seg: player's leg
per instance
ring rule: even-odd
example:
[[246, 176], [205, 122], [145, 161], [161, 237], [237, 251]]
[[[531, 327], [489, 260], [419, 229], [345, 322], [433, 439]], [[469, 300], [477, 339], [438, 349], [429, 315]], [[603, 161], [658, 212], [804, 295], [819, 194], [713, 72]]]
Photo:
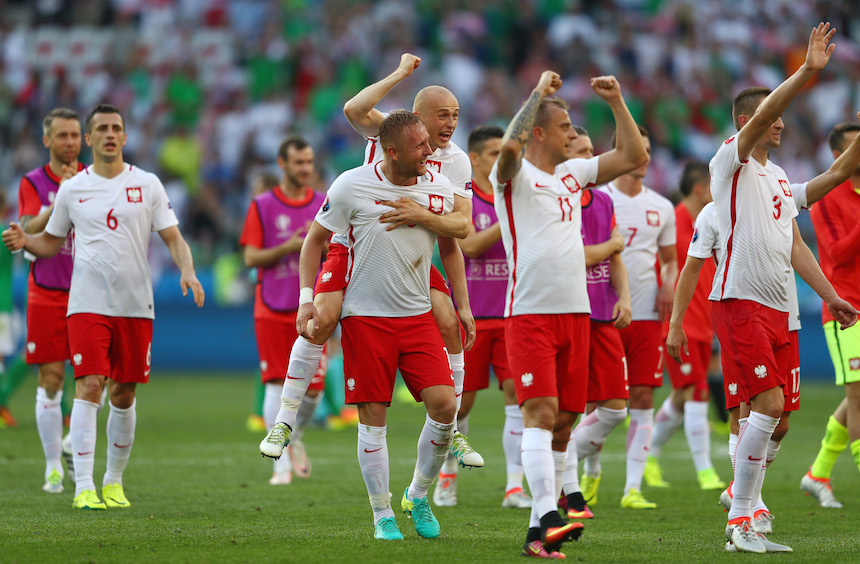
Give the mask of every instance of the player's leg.
[[[686, 398], [692, 395], [692, 388], [675, 388], [673, 379], [673, 390], [666, 398], [655, 415], [653, 433], [644, 473], [644, 482], [651, 487], [669, 487], [669, 483], [664, 480], [658, 460], [664, 446], [679, 427], [683, 424], [685, 416], [684, 407]], [[669, 370], [671, 375], [674, 370]]]
[[322, 400], [324, 395], [326, 374], [328, 366], [328, 357], [324, 351], [319, 367], [298, 410], [295, 427], [293, 431], [291, 441], [287, 450], [292, 467], [298, 477], [303, 478], [311, 477], [311, 464], [303, 440], [303, 435], [308, 424], [312, 421], [317, 408]]
[[83, 376], [76, 376], [76, 395], [73, 405], [70, 424], [76, 479], [75, 484], [75, 495], [73, 506], [79, 509], [106, 509], [105, 504], [98, 498], [93, 476], [97, 430], [97, 418], [102, 391], [105, 385], [106, 376], [98, 374], [91, 374]]
[[385, 403], [358, 403], [359, 424], [358, 429], [358, 455], [359, 465], [368, 494], [373, 516], [376, 539], [387, 540], [402, 540], [403, 536], [397, 525], [391, 505], [391, 494], [389, 490], [389, 457], [387, 445], [386, 409]]
[[684, 431], [696, 471], [700, 489], [707, 490], [722, 490], [727, 486], [719, 477], [713, 465], [710, 455], [710, 424], [708, 419], [709, 389], [707, 380], [711, 354], [711, 343], [703, 341], [692, 341], [690, 345], [691, 365], [691, 384], [685, 392], [684, 402]]
[[64, 363], [60, 361], [41, 364], [39, 366], [35, 411], [37, 428], [45, 456], [45, 483], [42, 490], [51, 493], [60, 493], [64, 490], [62, 483], [64, 474], [61, 460], [62, 454], [63, 426], [63, 418], [61, 408], [63, 393], [64, 371]]
[[521, 456], [521, 445], [524, 426], [522, 412], [518, 406], [513, 378], [502, 379], [501, 385], [504, 397], [504, 404], [505, 420], [502, 441], [506, 464], [506, 477], [505, 496], [502, 503], [502, 507], [513, 508], [530, 508], [532, 504], [532, 498], [524, 491], [524, 473]]
[[847, 412], [846, 416], [849, 435], [851, 441], [850, 446], [851, 452], [857, 468], [860, 472], [860, 378], [858, 380], [846, 383]]

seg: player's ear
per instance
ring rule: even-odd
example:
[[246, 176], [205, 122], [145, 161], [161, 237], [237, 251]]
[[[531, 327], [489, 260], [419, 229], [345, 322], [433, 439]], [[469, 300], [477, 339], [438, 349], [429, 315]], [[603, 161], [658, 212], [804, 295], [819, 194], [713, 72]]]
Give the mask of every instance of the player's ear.
[[85, 132], [84, 137], [86, 144], [88, 147], [92, 147], [93, 146], [91, 141], [90, 134]]
[[534, 126], [532, 130], [531, 135], [534, 139], [540, 142], [544, 141], [546, 136], [544, 128], [538, 126]]

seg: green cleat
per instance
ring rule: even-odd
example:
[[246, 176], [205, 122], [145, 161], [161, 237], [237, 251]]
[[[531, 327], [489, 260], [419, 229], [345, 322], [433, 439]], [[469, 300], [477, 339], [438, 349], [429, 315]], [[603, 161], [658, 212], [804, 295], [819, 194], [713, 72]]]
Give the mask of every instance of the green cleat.
[[95, 491], [96, 490], [84, 490], [74, 498], [73, 504], [73, 508], [77, 509], [92, 510], [105, 510], [106, 506], [104, 502], [99, 499]]
[[292, 432], [290, 427], [286, 424], [282, 422], [276, 422], [263, 440], [259, 446], [260, 451], [263, 456], [275, 459], [279, 459], [284, 449], [290, 443]]
[[710, 490], [722, 490], [726, 488], [726, 483], [720, 479], [713, 467], [699, 471], [697, 474], [698, 482], [701, 490], [709, 491]]
[[401, 509], [413, 520], [416, 532], [420, 536], [424, 538], [437, 538], [440, 534], [440, 525], [433, 513], [426, 497], [418, 499], [408, 500], [408, 486], [403, 495], [401, 502]]
[[403, 540], [404, 538], [398, 527], [394, 517], [383, 517], [375, 525], [375, 533], [374, 538], [384, 540]]
[[61, 493], [64, 491], [63, 484], [63, 477], [55, 467], [46, 479], [45, 483], [42, 488], [46, 493]]
[[602, 472], [595, 477], [591, 476], [587, 474], [583, 474], [580, 481], [581, 491], [585, 501], [590, 505], [593, 506], [597, 504], [597, 500], [598, 490], [601, 478]]
[[102, 492], [106, 507], [111, 508], [126, 508], [130, 507], [130, 503], [124, 494], [123, 485], [116, 483], [103, 485]]
[[662, 471], [658, 461], [655, 457], [649, 455], [646, 462], [643, 478], [645, 482], [649, 487], [664, 488], [668, 488], [670, 484], [663, 479], [662, 475]]
[[656, 509], [657, 504], [646, 500], [642, 494], [637, 490], [631, 489], [627, 495], [623, 496], [620, 504], [622, 508], [635, 509]]

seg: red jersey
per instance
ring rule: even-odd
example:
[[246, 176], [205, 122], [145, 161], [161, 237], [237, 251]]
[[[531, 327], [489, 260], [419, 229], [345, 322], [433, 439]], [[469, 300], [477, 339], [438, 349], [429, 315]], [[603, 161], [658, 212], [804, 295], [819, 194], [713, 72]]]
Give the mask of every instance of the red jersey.
[[[860, 228], [856, 218], [860, 217], [860, 194], [853, 187], [848, 179], [811, 207], [810, 213], [817, 239], [820, 265], [823, 272], [840, 296], [856, 307], [860, 302]], [[822, 322], [825, 323], [834, 319], [823, 303], [822, 310]]]
[[[711, 319], [711, 305], [708, 298], [711, 291], [716, 268], [714, 262], [706, 259], [701, 269], [695, 291], [684, 318], [683, 329], [688, 339], [709, 342], [713, 339], [713, 329]], [[683, 267], [686, 261], [688, 248], [695, 231], [693, 218], [683, 202], [675, 206], [676, 246], [679, 272]]]

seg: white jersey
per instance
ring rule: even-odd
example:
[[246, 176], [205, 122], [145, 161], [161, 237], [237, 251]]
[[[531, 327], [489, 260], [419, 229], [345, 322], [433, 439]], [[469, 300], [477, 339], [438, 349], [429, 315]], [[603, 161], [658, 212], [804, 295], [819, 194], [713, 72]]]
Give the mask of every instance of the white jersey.
[[736, 135], [725, 141], [710, 162], [711, 190], [717, 213], [720, 236], [720, 259], [709, 299], [715, 301], [732, 298], [750, 300], [779, 311], [789, 312], [789, 283], [793, 284], [791, 272], [791, 251], [793, 239], [793, 219], [798, 213], [785, 172], [769, 160], [763, 166], [752, 157], [740, 162]]
[[74, 229], [74, 266], [69, 295], [68, 314], [89, 313], [118, 317], [154, 318], [153, 290], [147, 255], [151, 232], [163, 230], [179, 224], [162, 184], [155, 175], [124, 163], [123, 172], [110, 179], [97, 175], [90, 166], [63, 183], [63, 189], [57, 192], [53, 210], [45, 230], [51, 235], [64, 238]]
[[615, 211], [616, 223], [621, 233], [625, 238], [625, 245], [621, 256], [627, 270], [632, 306], [632, 320], [659, 320], [656, 309], [656, 299], [658, 291], [657, 263], [659, 247], [674, 247], [676, 243], [675, 212], [670, 200], [644, 186], [639, 193], [631, 197], [620, 190], [611, 182], [599, 189], [611, 197]]
[[388, 224], [379, 223], [379, 217], [393, 208], [378, 203], [383, 200], [411, 199], [434, 213], [443, 214], [453, 212], [453, 190], [449, 181], [443, 176], [430, 171], [418, 179], [415, 185], [401, 186], [390, 183], [381, 170], [381, 161], [344, 172], [334, 182], [328, 191], [326, 200], [316, 217], [318, 223], [332, 232], [347, 234], [349, 241], [350, 253], [349, 282], [345, 292], [341, 317], [359, 316], [400, 318], [419, 315], [430, 311], [430, 266], [436, 234], [420, 226], [403, 226], [387, 232]]
[[495, 208], [501, 228], [509, 272], [506, 296], [505, 317], [528, 314], [590, 313], [585, 274], [585, 260], [581, 229], [581, 191], [595, 184], [598, 172], [598, 157], [590, 159], [571, 159], [557, 166], [553, 174], [547, 174], [523, 158], [521, 168], [513, 179], [500, 185], [497, 180], [497, 162], [489, 175], [495, 192]]

